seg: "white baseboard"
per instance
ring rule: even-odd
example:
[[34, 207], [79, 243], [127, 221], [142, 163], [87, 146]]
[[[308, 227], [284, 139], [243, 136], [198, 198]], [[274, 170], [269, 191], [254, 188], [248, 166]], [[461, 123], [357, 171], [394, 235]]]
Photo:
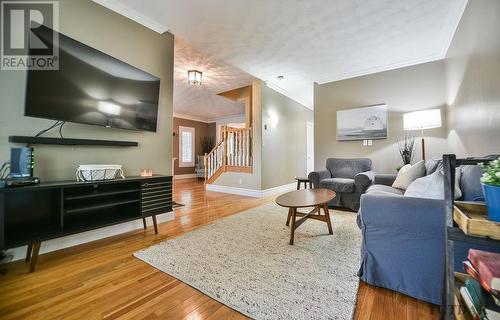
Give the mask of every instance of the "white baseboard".
[[196, 173], [191, 173], [193, 174], [188, 174], [174, 175], [174, 180], [184, 179], [188, 179], [197, 178], [197, 177]]
[[292, 183], [263, 190], [248, 189], [244, 188], [233, 187], [218, 185], [210, 184], [206, 184], [206, 190], [210, 191], [233, 194], [252, 197], [259, 198], [267, 197], [272, 195], [282, 193], [296, 189], [296, 183]]
[[294, 182], [288, 184], [271, 188], [263, 190], [262, 191], [262, 197], [266, 197], [277, 194], [288, 192], [294, 190], [296, 190], [297, 184], [298, 183]]
[[[143, 224], [142, 219], [136, 220], [119, 224], [98, 229], [58, 238], [42, 242], [40, 250], [40, 254], [54, 251], [93, 241], [135, 230], [143, 228]], [[8, 260], [12, 261], [24, 259], [26, 254], [26, 246], [23, 246], [7, 250], [6, 255], [7, 253]], [[174, 220], [175, 216], [174, 212], [169, 212], [157, 216], [157, 223], [165, 222]], [[146, 220], [148, 227], [152, 227], [152, 218], [146, 218]]]

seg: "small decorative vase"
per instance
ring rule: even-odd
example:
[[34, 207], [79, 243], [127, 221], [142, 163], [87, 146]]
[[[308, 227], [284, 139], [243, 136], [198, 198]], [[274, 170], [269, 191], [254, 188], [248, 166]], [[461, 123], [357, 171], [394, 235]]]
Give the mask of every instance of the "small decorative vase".
[[500, 186], [495, 186], [484, 184], [482, 184], [483, 191], [485, 196], [486, 204], [488, 212], [488, 218], [493, 221], [500, 222]]

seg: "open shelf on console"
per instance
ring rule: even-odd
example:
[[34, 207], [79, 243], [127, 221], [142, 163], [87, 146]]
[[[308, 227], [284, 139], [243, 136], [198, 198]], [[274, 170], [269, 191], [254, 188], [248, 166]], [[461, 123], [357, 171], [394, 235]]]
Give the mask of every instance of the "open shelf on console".
[[117, 195], [129, 194], [133, 193], [138, 192], [141, 190], [139, 189], [131, 189], [127, 190], [120, 190], [104, 192], [96, 193], [82, 194], [84, 195], [67, 196], [66, 195], [65, 200], [70, 201], [74, 200], [89, 199], [100, 197], [112, 196]]
[[68, 209], [65, 210], [65, 214], [83, 213], [93, 211], [105, 209], [121, 205], [129, 204], [133, 203], [137, 203], [141, 201], [140, 199], [132, 199], [130, 200], [120, 200], [111, 202], [107, 201], [100, 204], [90, 205], [84, 206]]
[[104, 227], [118, 223], [125, 222], [142, 218], [140, 211], [140, 202], [138, 201], [121, 204], [116, 204], [113, 206], [99, 208], [93, 208], [93, 210], [73, 212], [74, 213], [65, 213], [64, 218], [63, 234], [68, 234], [95, 229], [97, 227]]

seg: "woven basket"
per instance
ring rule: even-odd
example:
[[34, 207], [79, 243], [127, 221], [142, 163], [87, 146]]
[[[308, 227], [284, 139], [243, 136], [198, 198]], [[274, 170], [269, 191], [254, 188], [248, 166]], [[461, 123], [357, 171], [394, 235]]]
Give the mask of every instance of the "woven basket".
[[76, 175], [77, 181], [96, 181], [111, 180], [119, 178], [124, 179], [125, 177], [123, 173], [122, 166], [120, 165], [79, 165], [76, 171]]

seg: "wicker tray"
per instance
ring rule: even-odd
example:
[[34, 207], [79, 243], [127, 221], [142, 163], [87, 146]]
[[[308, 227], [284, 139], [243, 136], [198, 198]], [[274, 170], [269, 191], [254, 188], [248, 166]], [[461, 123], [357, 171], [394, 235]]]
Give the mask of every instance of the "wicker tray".
[[462, 202], [456, 201], [454, 207], [454, 220], [463, 232], [468, 235], [482, 237], [489, 237], [493, 239], [500, 240], [500, 223], [488, 220], [486, 206], [483, 204], [468, 202]]

